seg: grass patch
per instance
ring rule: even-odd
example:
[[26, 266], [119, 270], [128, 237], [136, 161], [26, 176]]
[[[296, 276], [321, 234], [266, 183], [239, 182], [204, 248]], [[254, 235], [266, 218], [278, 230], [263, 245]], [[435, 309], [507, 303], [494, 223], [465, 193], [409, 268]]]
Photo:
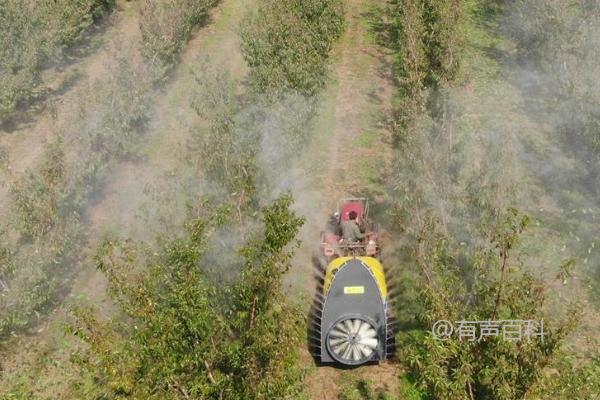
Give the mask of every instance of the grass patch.
[[366, 130], [362, 132], [361, 132], [354, 142], [356, 146], [363, 147], [371, 147], [376, 143], [378, 139], [378, 133], [372, 130]]
[[410, 375], [401, 375], [398, 388], [400, 397], [404, 400], [425, 400], [424, 394], [419, 390], [416, 383], [413, 378], [410, 377]]
[[343, 385], [338, 396], [338, 400], [392, 400], [393, 396], [384, 390], [373, 388], [373, 384], [370, 380], [362, 379], [357, 379]]

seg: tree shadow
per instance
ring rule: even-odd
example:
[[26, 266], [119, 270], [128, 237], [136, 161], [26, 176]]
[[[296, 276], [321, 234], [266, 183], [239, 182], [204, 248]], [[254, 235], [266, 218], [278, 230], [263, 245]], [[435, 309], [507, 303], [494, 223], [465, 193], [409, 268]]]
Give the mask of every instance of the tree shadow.
[[[49, 103], [63, 95], [75, 85], [83, 76], [79, 71], [75, 71], [71, 74], [67, 75], [58, 87], [54, 89], [42, 86], [36, 89], [33, 95], [25, 101], [19, 102], [14, 109], [0, 123], [0, 132], [12, 133], [19, 129], [24, 128], [36, 120], [36, 114], [53, 106]], [[59, 73], [63, 73], [69, 68], [99, 50], [104, 41], [103, 36], [112, 25], [112, 14], [109, 13], [99, 19], [71, 46], [62, 50], [57, 59], [44, 61], [37, 67], [37, 72], [41, 73], [53, 69]]]

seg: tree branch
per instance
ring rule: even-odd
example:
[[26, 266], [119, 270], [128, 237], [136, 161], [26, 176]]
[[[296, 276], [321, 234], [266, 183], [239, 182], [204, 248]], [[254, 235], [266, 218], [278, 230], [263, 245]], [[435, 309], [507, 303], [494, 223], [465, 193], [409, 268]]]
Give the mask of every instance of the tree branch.
[[253, 330], [252, 329], [254, 325], [256, 310], [257, 297], [255, 296], [253, 300], [252, 306], [251, 309], [249, 324], [249, 330]]

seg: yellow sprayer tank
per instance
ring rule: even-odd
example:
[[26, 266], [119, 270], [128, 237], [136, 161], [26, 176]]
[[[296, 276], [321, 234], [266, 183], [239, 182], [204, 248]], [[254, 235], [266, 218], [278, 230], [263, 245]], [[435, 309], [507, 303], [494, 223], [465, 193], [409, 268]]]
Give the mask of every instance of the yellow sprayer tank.
[[385, 360], [391, 353], [394, 339], [389, 320], [389, 311], [387, 301], [388, 291], [383, 266], [376, 258], [364, 256], [339, 257], [332, 260], [326, 268], [324, 277], [320, 310], [317, 323], [318, 328], [317, 337], [319, 342], [316, 353], [321, 363], [339, 363], [347, 365], [359, 365], [368, 362]]

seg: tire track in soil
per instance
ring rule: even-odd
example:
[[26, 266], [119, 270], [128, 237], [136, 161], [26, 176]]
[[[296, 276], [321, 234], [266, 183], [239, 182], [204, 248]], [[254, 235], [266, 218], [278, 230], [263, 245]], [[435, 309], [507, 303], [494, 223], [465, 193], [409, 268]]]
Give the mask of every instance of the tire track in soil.
[[[378, 0], [371, 1], [349, 0], [345, 3], [346, 30], [333, 56], [331, 80], [325, 90], [320, 114], [317, 118], [315, 137], [300, 164], [306, 176], [311, 176], [310, 182], [294, 194], [304, 204], [309, 196], [319, 207], [313, 207], [305, 215], [308, 221], [301, 234], [302, 246], [297, 253], [293, 269], [288, 279], [292, 287], [300, 291], [310, 302], [314, 293], [313, 266], [311, 257], [318, 248], [319, 235], [329, 213], [333, 211], [339, 198], [352, 195], [367, 195], [373, 204], [385, 202], [385, 187], [392, 160], [391, 133], [384, 122], [391, 113], [394, 88], [391, 55], [387, 50], [376, 44], [376, 35], [371, 24], [378, 14], [376, 10], [386, 7], [386, 2]], [[361, 379], [371, 380], [375, 389], [383, 389], [396, 396], [398, 375], [395, 363], [387, 361], [379, 365], [368, 365], [352, 369], [345, 369], [327, 366], [311, 367], [305, 379], [308, 394], [314, 399], [337, 399], [342, 385]], [[309, 365], [315, 364], [307, 349], [302, 349], [302, 358]], [[388, 235], [382, 231], [382, 245], [384, 252], [387, 245], [391, 245]]]

